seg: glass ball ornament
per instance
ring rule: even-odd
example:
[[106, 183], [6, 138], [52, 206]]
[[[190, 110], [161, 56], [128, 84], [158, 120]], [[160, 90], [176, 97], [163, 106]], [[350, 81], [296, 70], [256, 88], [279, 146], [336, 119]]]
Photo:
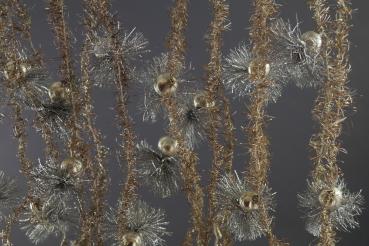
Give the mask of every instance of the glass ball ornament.
[[160, 138], [158, 143], [158, 147], [161, 152], [165, 155], [167, 156], [171, 156], [175, 155], [178, 149], [178, 141], [168, 136], [163, 136], [165, 137]]
[[167, 94], [171, 94], [175, 92], [176, 90], [178, 85], [177, 80], [168, 73], [165, 73], [158, 75], [154, 85], [154, 90], [160, 95]]
[[71, 157], [62, 161], [60, 165], [61, 170], [63, 170], [70, 174], [74, 176], [77, 176], [81, 174], [83, 170], [83, 165], [81, 161], [75, 158]]
[[210, 102], [207, 97], [206, 93], [202, 93], [204, 92], [200, 93], [199, 93], [194, 96], [193, 103], [194, 107], [198, 109], [203, 108], [210, 108], [214, 106], [215, 104], [215, 102], [214, 101]]
[[49, 88], [48, 91], [49, 98], [50, 98], [52, 102], [61, 102], [65, 101], [66, 97], [66, 91], [67, 91], [62, 82], [58, 81], [53, 83], [52, 83]]
[[322, 39], [321, 35], [313, 31], [307, 31], [301, 35], [301, 39], [307, 50], [315, 53], [319, 53], [320, 49], [322, 45]]
[[240, 207], [245, 211], [248, 211], [255, 210], [259, 209], [259, 196], [257, 193], [253, 192], [245, 192], [239, 199], [239, 203]]
[[257, 60], [253, 60], [249, 63], [248, 70], [248, 74], [251, 75], [255, 75], [259, 72], [262, 73], [258, 75], [268, 76], [267, 75], [269, 74], [270, 70], [270, 64], [268, 63], [263, 64]]
[[125, 246], [143, 246], [142, 240], [139, 234], [137, 233], [131, 232], [127, 232], [129, 233], [124, 234], [122, 238], [122, 245]]
[[343, 196], [342, 191], [337, 188], [332, 188], [334, 189], [326, 189], [321, 191], [319, 195], [319, 201], [322, 206], [326, 205], [330, 208], [334, 208], [339, 206], [341, 205]]

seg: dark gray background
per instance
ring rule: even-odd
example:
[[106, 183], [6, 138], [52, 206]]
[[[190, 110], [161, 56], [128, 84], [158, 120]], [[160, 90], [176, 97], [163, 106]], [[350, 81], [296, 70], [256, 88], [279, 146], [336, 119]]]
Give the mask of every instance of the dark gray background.
[[[310, 136], [316, 129], [316, 124], [312, 122], [311, 111], [316, 94], [314, 89], [301, 90], [291, 86], [284, 91], [284, 95], [277, 103], [270, 106], [269, 114], [274, 117], [267, 130], [271, 139], [272, 162], [271, 185], [276, 192], [277, 208], [275, 224], [275, 230], [278, 235], [295, 245], [308, 245], [313, 239], [305, 230], [297, 206], [296, 194], [304, 190], [306, 184], [305, 180], [311, 169], [308, 144]], [[363, 193], [368, 199], [368, 169], [369, 151], [368, 146], [369, 138], [367, 126], [369, 122], [368, 112], [369, 107], [368, 62], [369, 55], [368, 51], [369, 37], [368, 27], [369, 19], [367, 1], [354, 1], [354, 8], [359, 9], [354, 15], [351, 52], [352, 72], [350, 77], [352, 88], [356, 89], [355, 105], [358, 111], [346, 121], [343, 137], [344, 145], [349, 155], [341, 155], [342, 165], [349, 188], [353, 191], [363, 189]], [[114, 10], [119, 11], [119, 18], [127, 29], [137, 27], [150, 42], [151, 53], [148, 57], [156, 56], [165, 51], [164, 42], [169, 26], [168, 10], [171, 6], [172, 0], [128, 0], [114, 2]], [[195, 74], [199, 79], [199, 84], [204, 76], [203, 68], [207, 62], [208, 56], [204, 39], [211, 16], [210, 7], [207, 0], [193, 0], [190, 5], [189, 27], [187, 32], [188, 42], [187, 58], [197, 69]], [[167, 244], [171, 246], [180, 244], [187, 229], [188, 221], [188, 205], [182, 193], [164, 200], [154, 197], [143, 188], [139, 190], [143, 198], [154, 206], [164, 208], [167, 212], [170, 223], [169, 230], [174, 234], [167, 238]], [[225, 34], [224, 47], [225, 53], [240, 42], [248, 40], [248, 22], [251, 11], [250, 1], [240, 0], [231, 0], [231, 12], [232, 30]], [[57, 57], [44, 9], [45, 5], [44, 1], [34, 0], [25, 0], [33, 16], [33, 38], [36, 46], [42, 48], [47, 58]], [[106, 136], [105, 143], [114, 150], [115, 141], [118, 136], [114, 120], [114, 98], [111, 90], [103, 89], [95, 92], [95, 103], [98, 117], [97, 121]], [[17, 177], [22, 183], [22, 178], [18, 172], [19, 164], [16, 158], [16, 141], [12, 138], [10, 122], [7, 118], [0, 128], [0, 152], [2, 169], [11, 176]], [[165, 123], [150, 124], [142, 123], [140, 115], [136, 107], [141, 92], [132, 88], [130, 111], [135, 120], [135, 128], [139, 139], [147, 139], [151, 145], [155, 145], [159, 137], [164, 134], [163, 127]], [[281, 15], [294, 21], [298, 15], [303, 30], [311, 29], [313, 25], [310, 12], [304, 0], [280, 0], [281, 8]], [[238, 171], [244, 170], [247, 158], [246, 151], [242, 145], [246, 140], [239, 128], [246, 123], [245, 102], [234, 99], [232, 109], [235, 113], [235, 120], [238, 131], [238, 143], [235, 156], [235, 166]], [[360, 219], [360, 228], [350, 233], [339, 233], [340, 241], [339, 245], [369, 246], [369, 213], [365, 210]], [[80, 1], [66, 0], [71, 28], [77, 41], [75, 45], [76, 53], [79, 52], [81, 39], [81, 21], [82, 15]], [[107, 198], [111, 204], [117, 199], [123, 177], [112, 153], [109, 162], [112, 180]], [[39, 136], [30, 127], [28, 155], [35, 161], [42, 152], [43, 146]], [[198, 149], [201, 160], [199, 168], [206, 183], [211, 160], [208, 147], [203, 143]], [[17, 227], [13, 234], [14, 245], [31, 245]], [[255, 242], [243, 243], [238, 245], [268, 245], [263, 238]], [[57, 62], [49, 61], [48, 63], [56, 79]], [[55, 239], [52, 238], [41, 245], [55, 245]]]

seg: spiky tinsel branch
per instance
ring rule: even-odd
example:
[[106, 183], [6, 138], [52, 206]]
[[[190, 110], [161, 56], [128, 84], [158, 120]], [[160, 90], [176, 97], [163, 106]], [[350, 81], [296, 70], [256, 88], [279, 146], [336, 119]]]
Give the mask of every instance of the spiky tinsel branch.
[[[268, 99], [267, 92], [268, 88], [273, 85], [274, 81], [271, 81], [268, 77], [268, 70], [269, 62], [267, 59], [268, 52], [271, 46], [270, 41], [271, 32], [269, 27], [270, 21], [275, 15], [278, 10], [277, 6], [273, 0], [256, 0], [252, 2], [254, 10], [250, 20], [251, 25], [250, 34], [250, 38], [252, 46], [252, 52], [254, 60], [250, 66], [250, 74], [251, 80], [257, 83], [255, 89], [250, 96], [249, 115], [248, 113], [249, 122], [246, 128], [246, 132], [248, 139], [248, 149], [250, 157], [246, 180], [255, 192], [260, 193], [268, 183], [268, 173], [270, 166], [270, 160], [269, 141], [265, 131], [266, 119], [268, 118], [265, 112], [265, 107]], [[277, 239], [272, 230], [272, 217], [267, 205], [261, 201], [259, 212], [261, 223], [264, 233], [268, 238], [270, 245], [285, 245]]]
[[[178, 153], [181, 163], [181, 170], [184, 182], [184, 189], [187, 195], [187, 198], [191, 206], [191, 217], [198, 245], [206, 245], [206, 241], [205, 228], [203, 224], [203, 211], [204, 203], [203, 198], [204, 196], [202, 188], [200, 184], [200, 178], [196, 166], [198, 161], [197, 154], [186, 147], [185, 139], [178, 127], [180, 122], [178, 121], [179, 117], [178, 103], [175, 97], [167, 93], [161, 98], [168, 112], [170, 122], [169, 123], [169, 135], [178, 141]], [[185, 44], [185, 34], [184, 32], [187, 26], [188, 4], [188, 0], [176, 0], [171, 10], [171, 30], [167, 38], [169, 54], [168, 58], [167, 71], [171, 78], [177, 78], [183, 68], [185, 57], [184, 57], [186, 45]]]

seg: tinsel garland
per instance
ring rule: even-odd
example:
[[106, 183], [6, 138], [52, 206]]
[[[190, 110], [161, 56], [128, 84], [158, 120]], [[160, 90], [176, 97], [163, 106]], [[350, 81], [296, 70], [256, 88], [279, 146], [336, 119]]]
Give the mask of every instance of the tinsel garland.
[[[346, 119], [345, 112], [352, 103], [352, 96], [347, 84], [350, 69], [349, 58], [349, 36], [351, 13], [351, 1], [338, 0], [335, 9], [335, 15], [334, 20], [331, 14], [331, 9], [326, 1], [309, 1], [310, 8], [314, 11], [314, 17], [318, 31], [322, 34], [324, 43], [322, 55], [325, 62], [326, 79], [317, 98], [313, 113], [314, 119], [319, 122], [319, 131], [311, 137], [310, 145], [313, 150], [313, 169], [306, 193], [299, 196], [301, 205], [306, 209], [307, 229], [318, 238], [317, 245], [333, 245], [337, 243], [336, 231], [342, 230], [347, 231], [358, 226], [356, 217], [361, 214], [363, 199], [360, 193], [349, 193], [342, 178], [342, 173], [338, 164], [338, 158], [339, 152], [344, 151], [339, 140], [343, 127], [343, 123]], [[312, 210], [317, 215], [311, 216]]]
[[[345, 183], [338, 162], [338, 153], [343, 150], [339, 140], [346, 117], [345, 111], [352, 105], [352, 96], [347, 84], [349, 71], [349, 35], [352, 7], [348, 0], [338, 0], [334, 10], [323, 0], [309, 0], [308, 4], [313, 11], [317, 31], [301, 32], [298, 22], [295, 27], [288, 21], [278, 18], [278, 5], [272, 0], [253, 0], [250, 24], [250, 45], [243, 42], [222, 59], [223, 33], [231, 27], [228, 18], [230, 10], [226, 0], [209, 0], [214, 14], [206, 36], [209, 56], [204, 84], [194, 82], [190, 75], [193, 69], [185, 60], [189, 0], [175, 0], [170, 12], [170, 29], [167, 39], [167, 51], [154, 58], [141, 70], [136, 69], [147, 52], [148, 41], [135, 28], [126, 32], [114, 15], [110, 0], [83, 0], [84, 43], [80, 54], [80, 73], [74, 70], [76, 63], [64, 0], [48, 0], [46, 9], [60, 59], [59, 79], [52, 79], [45, 66], [46, 59], [33, 47], [31, 33], [31, 20], [25, 7], [19, 0], [0, 0], [0, 103], [11, 107], [14, 135], [17, 141], [20, 170], [27, 180], [27, 190], [24, 195], [16, 185], [16, 181], [0, 171], [0, 218], [5, 223], [0, 235], [3, 245], [12, 246], [11, 232], [14, 224], [18, 223], [32, 244], [39, 244], [51, 236], [57, 237], [61, 246], [113, 245], [156, 246], [165, 245], [165, 237], [169, 235], [164, 211], [150, 206], [139, 198], [139, 185], [145, 185], [159, 197], [168, 198], [178, 191], [184, 191], [190, 206], [190, 225], [181, 245], [232, 245], [234, 241], [254, 240], [265, 235], [270, 246], [289, 245], [277, 238], [273, 231], [274, 193], [269, 182], [270, 150], [266, 127], [268, 122], [267, 107], [278, 100], [287, 84], [291, 83], [300, 88], [319, 87], [319, 93], [313, 112], [314, 119], [319, 123], [318, 132], [311, 137], [310, 145], [313, 150], [313, 171], [308, 179], [306, 191], [298, 195], [299, 204], [304, 210], [307, 231], [318, 238], [314, 244], [331, 246], [337, 243], [336, 231], [349, 231], [359, 226], [357, 218], [362, 213], [363, 199], [361, 192], [351, 193]], [[105, 198], [110, 183], [107, 167], [109, 149], [104, 146], [102, 129], [96, 126], [92, 92], [95, 87], [113, 89], [116, 96], [116, 118], [120, 136], [118, 155], [124, 177], [120, 196], [115, 206], [109, 207]], [[236, 142], [230, 104], [225, 92], [230, 92], [237, 97], [248, 97], [248, 124], [244, 128], [250, 160], [243, 177], [232, 171], [234, 146]], [[166, 134], [159, 139], [155, 149], [145, 140], [138, 141], [128, 109], [130, 84], [138, 83], [144, 93], [141, 108], [143, 121], [167, 121]], [[33, 128], [40, 133], [46, 147], [36, 166], [27, 154], [27, 119], [24, 112], [32, 112], [35, 117]], [[203, 186], [200, 174], [197, 146], [207, 141], [212, 150], [212, 164], [209, 183]], [[0, 113], [0, 124], [2, 118], [9, 116]]]

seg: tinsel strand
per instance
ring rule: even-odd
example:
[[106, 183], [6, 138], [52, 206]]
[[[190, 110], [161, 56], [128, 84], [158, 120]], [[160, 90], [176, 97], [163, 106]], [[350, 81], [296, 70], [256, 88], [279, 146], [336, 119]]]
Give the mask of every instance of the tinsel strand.
[[[87, 168], [91, 174], [93, 182], [92, 185], [92, 206], [88, 222], [83, 225], [86, 229], [83, 230], [84, 235], [87, 230], [91, 233], [96, 232], [97, 245], [103, 245], [102, 230], [102, 223], [104, 207], [104, 196], [107, 190], [107, 177], [105, 165], [106, 150], [102, 143], [100, 131], [96, 128], [94, 120], [94, 115], [91, 95], [92, 90], [89, 66], [90, 66], [90, 58], [88, 52], [89, 47], [91, 43], [91, 39], [90, 36], [96, 25], [93, 19], [93, 14], [96, 10], [96, 6], [86, 1], [84, 6], [86, 14], [84, 25], [86, 26], [86, 37], [81, 56], [82, 87], [83, 89], [83, 115], [85, 119], [84, 124], [91, 136], [92, 140], [95, 145], [96, 153], [95, 161], [89, 166]], [[88, 242], [92, 235], [86, 235], [81, 237], [83, 242]]]
[[137, 182], [137, 175], [135, 169], [136, 162], [135, 149], [135, 135], [132, 122], [128, 110], [128, 82], [129, 78], [128, 74], [129, 72], [124, 60], [123, 51], [117, 35], [120, 30], [118, 24], [110, 12], [110, 1], [105, 0], [100, 3], [100, 17], [111, 38], [111, 43], [113, 51], [113, 64], [116, 77], [115, 83], [117, 90], [117, 106], [116, 106], [119, 123], [121, 129], [122, 145], [122, 159], [126, 160], [127, 164], [127, 177], [121, 193], [121, 205], [119, 209], [118, 216], [119, 225], [118, 231], [121, 239], [126, 231], [125, 223], [126, 221], [126, 213], [129, 207], [132, 205], [136, 198]]
[[[197, 245], [206, 245], [205, 226], [203, 222], [204, 196], [202, 188], [200, 184], [200, 177], [196, 168], [198, 159], [196, 154], [185, 146], [185, 140], [178, 128], [179, 125], [178, 106], [175, 98], [170, 95], [163, 95], [163, 102], [168, 112], [170, 121], [169, 124], [169, 134], [178, 141], [179, 150], [178, 155], [181, 161], [182, 172], [184, 183], [184, 190], [187, 194], [187, 198], [191, 206], [191, 217], [196, 235]], [[187, 22], [188, 0], [176, 0], [171, 10], [171, 30], [167, 38], [169, 54], [167, 67], [167, 71], [171, 76], [175, 78], [183, 67], [186, 44], [185, 43], [185, 34], [184, 32], [187, 26]]]
[[[208, 136], [211, 147], [212, 145], [213, 159], [213, 163], [210, 175], [210, 183], [208, 187], [209, 201], [208, 230], [208, 234], [213, 228], [214, 224], [216, 197], [215, 189], [219, 178], [220, 173], [225, 167], [226, 161], [229, 162], [229, 158], [230, 153], [225, 153], [226, 151], [224, 147], [220, 142], [219, 135], [220, 128], [223, 126], [219, 115], [221, 111], [219, 103], [217, 101], [219, 97], [225, 109], [229, 109], [229, 105], [220, 87], [222, 87], [222, 67], [221, 63], [222, 59], [222, 54], [221, 50], [222, 44], [222, 35], [226, 27], [227, 18], [229, 14], [229, 5], [223, 0], [210, 0], [213, 10], [213, 19], [210, 25], [209, 35], [208, 33], [209, 44], [210, 60], [207, 67], [207, 84], [206, 88], [207, 94], [207, 100], [210, 102], [215, 102], [215, 106], [209, 107], [209, 117]], [[230, 124], [226, 120], [225, 124]], [[229, 125], [224, 128], [228, 129]]]
[[[250, 32], [250, 38], [252, 46], [252, 52], [256, 58], [253, 69], [256, 71], [250, 75], [252, 81], [257, 81], [256, 88], [250, 97], [249, 116], [248, 114], [249, 122], [245, 130], [248, 138], [248, 149], [250, 158], [246, 180], [254, 190], [260, 193], [264, 187], [268, 184], [268, 172], [270, 168], [270, 160], [269, 141], [265, 130], [267, 117], [265, 108], [267, 100], [266, 90], [273, 82], [268, 79], [265, 72], [266, 64], [268, 63], [267, 56], [270, 46], [270, 36], [271, 34], [269, 26], [270, 20], [278, 13], [278, 8], [273, 0], [253, 0], [254, 11], [250, 20], [251, 27]], [[272, 230], [272, 218], [264, 204], [260, 204], [260, 211], [261, 223], [266, 234], [270, 245], [286, 245], [277, 239]]]
[[76, 78], [74, 74], [73, 65], [73, 60], [71, 52], [71, 47], [70, 32], [67, 26], [65, 12], [64, 0], [49, 0], [47, 9], [49, 14], [48, 16], [53, 30], [55, 34], [56, 45], [61, 57], [60, 72], [63, 77], [62, 82], [69, 88], [70, 92], [68, 95], [70, 103], [72, 107], [72, 113], [69, 121], [71, 136], [69, 145], [70, 157], [78, 157], [80, 158], [83, 146], [79, 135], [78, 116], [80, 111], [79, 102], [79, 94], [76, 83]]
[[[5, 20], [0, 32], [1, 42], [1, 51], [5, 56], [7, 61], [17, 65], [17, 49], [16, 34], [19, 34], [25, 38], [30, 39], [30, 26], [29, 19], [22, 5], [16, 0], [6, 1], [6, 3], [2, 5], [1, 13]], [[26, 148], [27, 143], [26, 138], [25, 121], [22, 115], [23, 111], [17, 100], [12, 97], [10, 103], [13, 110], [14, 118], [14, 136], [18, 142], [18, 158], [21, 165], [20, 170], [26, 177], [28, 182], [29, 172], [32, 166], [31, 161], [27, 159]], [[4, 245], [11, 246], [10, 233], [11, 235], [11, 228], [18, 218], [22, 209], [22, 206], [15, 208], [12, 214], [5, 220], [5, 229], [3, 230], [1, 235]], [[14, 95], [13, 91], [16, 86], [16, 84], [8, 82], [12, 80], [13, 74], [10, 74], [10, 80], [6, 83], [8, 92], [10, 95]], [[25, 204], [29, 199], [24, 199]], [[2, 43], [6, 41], [7, 39], [8, 43]], [[7, 27], [11, 29], [7, 31]]]
[[[338, 0], [335, 20], [329, 21], [327, 12], [329, 10], [324, 1], [317, 1], [310, 3], [310, 7], [313, 9], [317, 27], [320, 31], [328, 33], [326, 28], [331, 27], [334, 31], [334, 37], [326, 36], [327, 45], [325, 54], [327, 62], [327, 79], [318, 96], [313, 112], [314, 118], [319, 122], [320, 128], [318, 133], [313, 135], [310, 145], [314, 150], [313, 159], [314, 166], [313, 177], [315, 181], [322, 181], [333, 188], [341, 174], [341, 170], [337, 164], [337, 158], [342, 148], [339, 140], [342, 130], [343, 122], [346, 120], [345, 111], [352, 103], [350, 92], [346, 84], [348, 79], [348, 75], [350, 70], [349, 59], [349, 39], [348, 41], [350, 27], [349, 22], [351, 18], [351, 11], [350, 1]], [[319, 237], [319, 245], [334, 245], [336, 242], [336, 236], [330, 216], [329, 208], [328, 204], [324, 204], [321, 216], [322, 226]], [[327, 20], [322, 23], [321, 19]]]

